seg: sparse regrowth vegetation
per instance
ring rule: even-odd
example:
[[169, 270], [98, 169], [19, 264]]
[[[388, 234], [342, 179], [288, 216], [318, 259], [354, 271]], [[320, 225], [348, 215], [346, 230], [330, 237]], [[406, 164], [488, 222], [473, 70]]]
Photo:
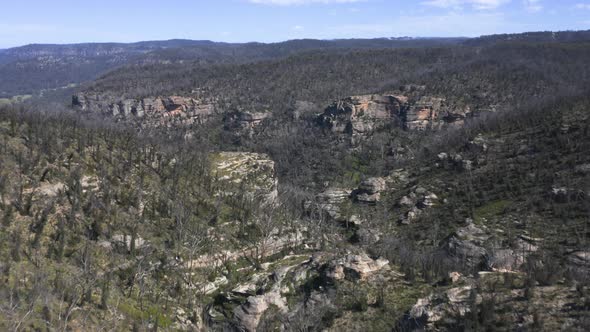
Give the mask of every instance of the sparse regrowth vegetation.
[[[82, 87], [67, 109], [34, 96], [23, 103], [0, 103], [0, 330], [33, 331], [280, 331], [486, 331], [490, 330], [587, 331], [590, 326], [590, 101], [588, 93], [590, 53], [585, 33], [559, 34], [550, 39], [543, 33], [478, 39], [429, 42], [399, 49], [388, 41], [322, 43], [326, 49], [309, 48], [308, 41], [262, 46], [250, 60], [252, 45], [230, 51], [218, 44], [219, 59], [188, 61], [203, 49], [183, 49], [181, 61], [140, 63], [115, 70]], [[140, 59], [165, 58], [176, 51], [150, 53], [141, 46]]]

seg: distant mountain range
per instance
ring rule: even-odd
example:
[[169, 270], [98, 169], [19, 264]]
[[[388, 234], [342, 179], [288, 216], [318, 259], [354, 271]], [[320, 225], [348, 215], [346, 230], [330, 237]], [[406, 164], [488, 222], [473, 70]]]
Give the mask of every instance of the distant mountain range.
[[278, 43], [267, 44], [261, 43], [247, 43], [241, 44], [194, 40], [147, 41], [134, 43], [90, 43], [61, 45], [45, 44], [34, 44], [3, 50], [0, 55], [0, 98], [26, 94], [38, 94], [40, 91], [54, 89], [95, 79], [112, 69], [126, 65], [139, 64], [162, 64], [195, 61], [203, 63], [240, 63], [284, 57], [303, 51], [319, 49], [359, 49], [417, 47], [455, 45], [466, 40], [462, 38], [435, 38], [419, 39], [399, 38], [395, 39], [382, 38], [374, 39], [310, 40], [294, 40]]
[[191, 62], [203, 64], [245, 63], [280, 58], [311, 50], [373, 49], [443, 47], [455, 45], [482, 46], [500, 42], [573, 42], [590, 40], [590, 31], [570, 32], [540, 32], [519, 34], [486, 36], [472, 39], [464, 38], [417, 38], [405, 37], [395, 38], [316, 40], [311, 39], [293, 40], [276, 43], [227, 43], [204, 40], [191, 40], [177, 39], [162, 41], [145, 41], [133, 43], [88, 43], [59, 45], [53, 44], [35, 44], [0, 50], [0, 98], [8, 98], [19, 95], [37, 95], [45, 91], [74, 86], [87, 81], [91, 81], [116, 68], [129, 65], [165, 64]]

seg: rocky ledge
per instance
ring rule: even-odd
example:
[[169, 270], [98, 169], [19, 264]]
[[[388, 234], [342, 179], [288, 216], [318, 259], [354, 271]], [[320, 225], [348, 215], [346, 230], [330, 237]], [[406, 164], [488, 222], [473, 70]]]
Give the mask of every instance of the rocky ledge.
[[215, 108], [213, 102], [205, 99], [200, 99], [189, 97], [173, 96], [136, 99], [125, 99], [117, 100], [99, 95], [87, 94], [82, 93], [72, 96], [72, 104], [77, 110], [97, 113], [114, 117], [118, 119], [141, 119], [143, 124], [149, 126], [158, 126], [174, 124], [177, 125], [187, 125], [205, 123], [215, 112]]
[[397, 92], [392, 94], [376, 95], [366, 95], [352, 96], [335, 102], [327, 108], [318, 117], [318, 122], [321, 126], [339, 134], [346, 134], [352, 136], [353, 142], [357, 141], [380, 129], [390, 126], [395, 126], [410, 130], [416, 130], [439, 129], [446, 125], [462, 125], [467, 117], [472, 115], [471, 109], [466, 106], [461, 107], [452, 105], [444, 98], [428, 96], [418, 96]]

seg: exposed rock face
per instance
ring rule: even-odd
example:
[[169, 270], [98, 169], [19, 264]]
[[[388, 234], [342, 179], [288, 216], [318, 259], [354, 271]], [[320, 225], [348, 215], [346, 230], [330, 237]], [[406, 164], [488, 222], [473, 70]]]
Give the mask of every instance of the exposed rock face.
[[254, 133], [256, 128], [266, 119], [270, 118], [273, 114], [269, 111], [265, 112], [253, 112], [242, 111], [238, 112], [233, 112], [225, 116], [225, 120], [226, 126], [232, 129], [236, 129], [238, 132], [242, 132], [251, 137]]
[[354, 141], [368, 135], [377, 129], [382, 127], [397, 120], [397, 116], [406, 105], [407, 101], [406, 97], [390, 95], [388, 96], [372, 95], [365, 95], [361, 96], [352, 96], [334, 103], [326, 109], [319, 119], [321, 125], [328, 128], [334, 133], [351, 135]]
[[404, 109], [400, 115], [406, 128], [410, 130], [414, 130], [437, 129], [446, 124], [462, 125], [465, 119], [470, 115], [471, 111], [469, 107], [454, 109], [447, 105], [445, 98], [440, 98], [425, 96], [417, 100], [415, 103]]
[[[579, 294], [587, 291], [587, 289], [577, 289], [566, 285], [546, 286], [538, 286], [532, 291], [526, 287], [525, 274], [516, 273], [486, 272], [480, 272], [476, 279], [468, 277], [464, 278], [464, 286], [443, 290], [436, 290], [432, 294], [417, 301], [401, 324], [404, 331], [466, 331], [481, 330], [556, 331], [560, 330], [583, 331], [587, 330], [586, 320], [588, 316], [587, 310], [571, 310], [586, 306], [587, 299]], [[485, 315], [494, 318], [491, 325], [482, 324], [481, 318]]]
[[423, 97], [413, 105], [406, 108], [404, 112], [400, 114], [403, 118], [405, 127], [411, 130], [424, 130], [430, 127], [438, 119], [444, 99], [440, 98], [427, 97]]
[[489, 239], [490, 236], [487, 232], [471, 223], [466, 226], [458, 230], [442, 242], [442, 248], [447, 255], [458, 264], [463, 264], [468, 268], [472, 268], [483, 269], [487, 263], [488, 253], [483, 246], [485, 241]]
[[590, 250], [588, 251], [577, 251], [570, 253], [567, 257], [567, 261], [570, 267], [576, 271], [587, 274], [590, 273]]
[[539, 242], [542, 240], [521, 235], [514, 240], [510, 248], [494, 250], [491, 254], [488, 262], [491, 269], [495, 271], [506, 272], [519, 271], [526, 262], [530, 254], [537, 251], [539, 248]]
[[442, 293], [435, 293], [425, 298], [419, 299], [410, 311], [409, 315], [410, 321], [417, 325], [414, 330], [420, 330], [421, 327], [427, 330], [437, 330], [437, 326], [440, 321], [444, 321], [444, 325], [458, 325], [471, 310], [470, 297], [472, 290], [472, 286], [464, 286], [462, 287], [452, 288]]
[[177, 125], [184, 125], [199, 124], [206, 121], [214, 114], [215, 110], [212, 102], [193, 98], [176, 96], [136, 99], [128, 99], [118, 100], [107, 99], [99, 95], [78, 94], [73, 96], [72, 101], [72, 105], [82, 111], [96, 112], [114, 117], [118, 119], [132, 119], [141, 118], [143, 124], [149, 126], [158, 126], [174, 124]]
[[278, 307], [281, 311], [285, 312], [287, 308], [286, 300], [277, 292], [269, 292], [267, 294], [249, 297], [246, 303], [236, 308], [234, 315], [237, 322], [241, 329], [245, 331], [253, 332], [257, 330], [260, 319], [266, 310], [272, 305]]
[[346, 279], [351, 281], [364, 280], [375, 272], [379, 271], [388, 265], [389, 261], [385, 259], [381, 259], [373, 260], [364, 253], [359, 255], [353, 255], [351, 254], [331, 262], [327, 273], [327, 277], [336, 280]]
[[212, 173], [216, 175], [218, 180], [221, 184], [221, 194], [233, 195], [238, 191], [244, 190], [253, 197], [252, 199], [268, 203], [272, 202], [276, 199], [277, 195], [278, 180], [275, 173], [275, 163], [268, 156], [264, 154], [241, 152], [224, 152], [211, 155], [212, 167]]
[[438, 204], [439, 199], [437, 195], [421, 187], [416, 187], [410, 194], [406, 196], [402, 197], [398, 204], [401, 207], [409, 208], [409, 210], [401, 217], [400, 222], [405, 225], [410, 224], [415, 220], [422, 214], [425, 209], [429, 209]]
[[[287, 301], [283, 294], [289, 292], [289, 286], [293, 287], [297, 287], [304, 282], [311, 269], [317, 268], [317, 263], [312, 259], [308, 259], [301, 263], [297, 263], [293, 265], [281, 265], [273, 273], [265, 272], [253, 275], [250, 280], [236, 287], [232, 292], [238, 295], [251, 294], [244, 303], [236, 307], [233, 311], [233, 315], [237, 326], [240, 330], [249, 331], [256, 331], [260, 322], [261, 317], [271, 306], [275, 306], [281, 313], [286, 314], [289, 309]], [[287, 260], [290, 258], [298, 258], [297, 257], [286, 257], [282, 260]]]
[[341, 207], [345, 202], [349, 201], [352, 191], [347, 189], [339, 188], [330, 188], [323, 192], [318, 194], [313, 202], [310, 201], [305, 203], [306, 209], [312, 213], [318, 212], [327, 214], [327, 216], [336, 221], [344, 221], [341, 212]]
[[362, 181], [358, 188], [353, 194], [355, 198], [358, 202], [373, 204], [379, 201], [381, 197], [381, 193], [386, 190], [387, 186], [386, 180], [383, 178], [369, 178], [363, 181]]
[[319, 116], [318, 121], [323, 127], [328, 128], [334, 133], [350, 135], [354, 143], [370, 135], [377, 130], [381, 129], [388, 125], [400, 126], [409, 130], [437, 129], [447, 124], [454, 124], [461, 125], [471, 113], [470, 108], [466, 107], [456, 109], [448, 105], [444, 98], [425, 96], [417, 98], [409, 97], [402, 93], [385, 95], [370, 95], [352, 96], [336, 102], [331, 105]]

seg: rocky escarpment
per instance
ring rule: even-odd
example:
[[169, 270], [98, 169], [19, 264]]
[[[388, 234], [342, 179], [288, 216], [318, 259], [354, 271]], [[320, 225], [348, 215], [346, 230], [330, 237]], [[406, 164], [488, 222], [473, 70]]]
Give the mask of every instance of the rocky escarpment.
[[206, 122], [216, 111], [212, 100], [178, 96], [115, 100], [111, 98], [104, 97], [100, 95], [84, 94], [83, 93], [72, 96], [72, 104], [77, 110], [103, 114], [120, 119], [141, 119], [143, 126], [160, 126], [200, 124]]
[[386, 95], [366, 95], [362, 96], [353, 96], [336, 102], [330, 106], [319, 116], [318, 121], [320, 125], [331, 130], [333, 133], [350, 135], [354, 141], [358, 140], [379, 128], [383, 128], [388, 124], [400, 122], [399, 116], [403, 108], [407, 107], [407, 100], [404, 96]]
[[251, 137], [255, 134], [256, 131], [265, 120], [271, 118], [273, 112], [267, 111], [236, 111], [234, 112], [229, 112], [224, 115], [225, 128], [230, 130], [235, 133]]
[[475, 277], [455, 275], [452, 286], [438, 290], [426, 297], [419, 299], [409, 312], [400, 326], [406, 331], [436, 331], [479, 330], [566, 331], [586, 331], [588, 326], [589, 312], [584, 309], [587, 305], [588, 288], [583, 286], [571, 287], [564, 285], [547, 286], [541, 285], [532, 287], [527, 284], [525, 275], [521, 273], [501, 272], [480, 272]]
[[335, 102], [331, 105], [318, 117], [318, 121], [321, 126], [339, 134], [346, 134], [352, 137], [353, 143], [358, 141], [378, 130], [390, 126], [401, 127], [408, 130], [416, 130], [439, 129], [446, 125], [461, 125], [473, 113], [469, 107], [460, 107], [452, 105], [444, 98], [428, 96], [419, 96], [414, 93], [395, 92], [391, 94], [377, 95], [368, 95], [352, 96]]

